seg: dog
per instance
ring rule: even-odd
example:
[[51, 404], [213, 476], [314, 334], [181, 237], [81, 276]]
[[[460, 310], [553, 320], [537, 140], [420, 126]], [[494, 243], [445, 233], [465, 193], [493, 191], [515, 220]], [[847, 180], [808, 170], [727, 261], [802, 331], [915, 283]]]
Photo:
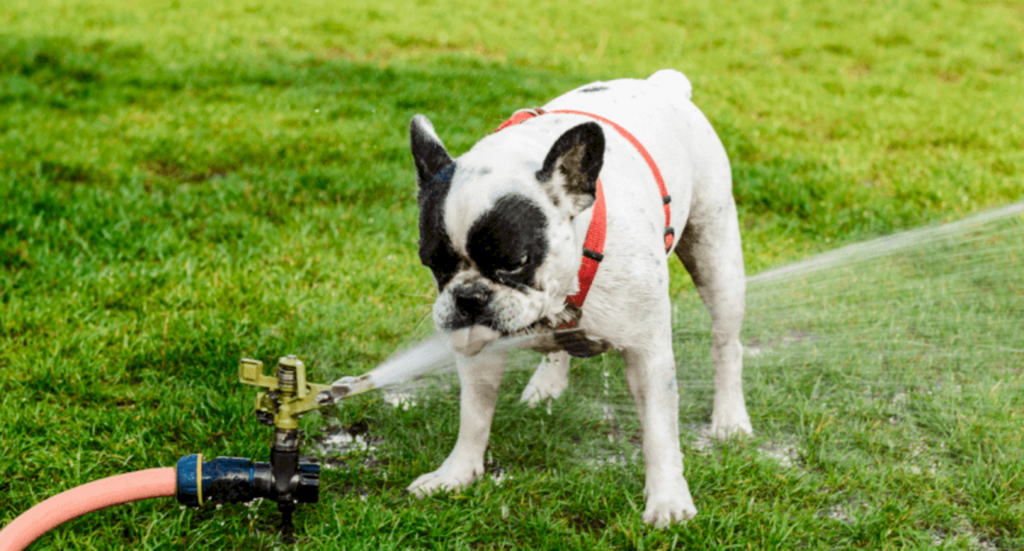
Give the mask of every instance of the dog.
[[571, 356], [585, 357], [616, 348], [624, 359], [626, 380], [642, 425], [645, 480], [643, 522], [659, 526], [688, 520], [698, 513], [683, 473], [678, 424], [678, 392], [672, 338], [668, 261], [672, 253], [682, 261], [712, 318], [715, 391], [710, 433], [719, 439], [753, 434], [742, 389], [742, 349], [739, 338], [745, 307], [745, 272], [728, 155], [710, 123], [691, 101], [692, 85], [682, 73], [664, 69], [643, 80], [627, 79], [592, 83], [566, 93], [537, 110], [522, 110], [456, 160], [450, 156], [428, 118], [417, 114], [411, 121], [410, 138], [418, 185], [420, 260], [431, 270], [438, 292], [432, 315], [437, 330], [451, 334], [461, 388], [460, 427], [455, 448], [439, 468], [416, 479], [407, 489], [417, 496], [463, 488], [484, 474], [484, 456], [507, 353], [484, 345], [502, 336], [527, 335], [532, 348], [546, 355], [521, 396], [530, 405], [558, 397], [567, 385]]

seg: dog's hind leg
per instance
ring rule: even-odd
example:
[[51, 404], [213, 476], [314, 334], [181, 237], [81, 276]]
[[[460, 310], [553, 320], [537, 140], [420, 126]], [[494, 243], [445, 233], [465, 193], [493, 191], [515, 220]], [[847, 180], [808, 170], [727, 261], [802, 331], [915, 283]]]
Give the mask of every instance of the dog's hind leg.
[[407, 489], [414, 495], [420, 497], [439, 491], [460, 490], [484, 474], [484, 459], [501, 381], [506, 365], [507, 351], [484, 351], [476, 356], [470, 358], [457, 353], [456, 362], [460, 383], [460, 424], [458, 437], [454, 448], [448, 457], [436, 471], [419, 476]]
[[543, 400], [557, 399], [568, 385], [568, 374], [570, 367], [570, 355], [565, 350], [546, 355], [531, 378], [523, 392], [520, 401], [528, 404], [531, 408], [535, 407]]
[[752, 435], [752, 428], [746, 408], [742, 384], [742, 348], [739, 337], [745, 310], [745, 271], [735, 204], [731, 196], [721, 194], [717, 201], [695, 201], [690, 217], [675, 251], [689, 273], [704, 303], [711, 315], [713, 335], [712, 357], [714, 366], [715, 392], [710, 434], [715, 438], [724, 439], [736, 434]]

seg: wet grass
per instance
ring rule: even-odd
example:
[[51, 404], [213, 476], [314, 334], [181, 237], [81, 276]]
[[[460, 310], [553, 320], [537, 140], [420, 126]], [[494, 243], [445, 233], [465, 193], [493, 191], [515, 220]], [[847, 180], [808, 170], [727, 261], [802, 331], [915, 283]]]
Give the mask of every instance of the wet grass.
[[[427, 328], [433, 282], [416, 260], [414, 180], [405, 133], [412, 113], [430, 115], [450, 149], [461, 153], [513, 111], [594, 79], [643, 76], [668, 65], [684, 70], [695, 83], [695, 99], [717, 128], [731, 155], [749, 273], [840, 245], [1018, 200], [1024, 185], [1021, 23], [1015, 3], [870, 5], [752, 3], [724, 10], [711, 4], [496, 6], [377, 3], [374, 7], [304, 3], [58, 2], [13, 0], [0, 7], [0, 369], [0, 523], [60, 490], [127, 470], [169, 465], [188, 452], [266, 458], [267, 432], [251, 418], [251, 393], [235, 381], [238, 357], [301, 354], [319, 382], [367, 370]], [[642, 469], [633, 452], [637, 429], [613, 357], [590, 361], [551, 415], [515, 403], [528, 372], [510, 372], [495, 425], [490, 464], [509, 478], [475, 485], [458, 497], [416, 501], [401, 493], [414, 476], [439, 464], [454, 440], [457, 403], [452, 390], [428, 390], [422, 406], [400, 411], [373, 396], [347, 403], [331, 416], [309, 416], [310, 431], [359, 424], [382, 443], [372, 461], [325, 473], [322, 504], [302, 511], [300, 547], [590, 548], [922, 546], [940, 532], [955, 548], [971, 534], [1005, 548], [1020, 546], [1020, 412], [1008, 397], [1020, 390], [1020, 376], [975, 362], [934, 360], [930, 372], [899, 370], [914, 429], [887, 425], [889, 396], [846, 368], [879, 365], [870, 353], [823, 372], [819, 363], [755, 364], [748, 376], [759, 439], [697, 452], [697, 427], [711, 410], [702, 321], [698, 313], [676, 347], [692, 389], [683, 398], [687, 473], [702, 515], [686, 526], [659, 533], [642, 526]], [[47, 535], [38, 548], [273, 548], [276, 513], [268, 503], [193, 512], [155, 501], [96, 513]], [[991, 312], [974, 309], [976, 333], [963, 333], [958, 324], [917, 324], [915, 341], [946, 342], [944, 354], [974, 354]], [[949, 284], [953, 298], [990, 288], [994, 303], [1016, 313], [1021, 286], [1005, 279]], [[949, 474], [939, 478], [899, 470], [920, 435]], [[766, 343], [826, 330], [795, 325], [761, 334], [753, 313], [748, 337]], [[781, 468], [758, 449], [793, 439], [799, 470]], [[614, 423], [592, 401], [603, 396], [603, 369], [610, 371]], [[672, 284], [684, 311], [696, 299], [678, 266]], [[902, 309], [879, 301], [861, 319], [881, 324]], [[914, 392], [937, 377], [963, 380], [925, 398]], [[962, 300], [942, 311], [943, 319], [962, 314]], [[587, 465], [594, 457], [615, 459], [603, 469]], [[1018, 355], [998, 360], [1020, 370]]]

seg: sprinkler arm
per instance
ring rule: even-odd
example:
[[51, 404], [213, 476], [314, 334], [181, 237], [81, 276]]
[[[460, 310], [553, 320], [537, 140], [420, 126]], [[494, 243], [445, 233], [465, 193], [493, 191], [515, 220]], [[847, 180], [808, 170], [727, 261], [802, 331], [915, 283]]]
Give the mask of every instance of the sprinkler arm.
[[[297, 419], [302, 414], [311, 410], [332, 405], [342, 399], [364, 393], [376, 388], [368, 374], [357, 377], [346, 376], [329, 385], [306, 383], [304, 363], [292, 356], [279, 360], [295, 367], [296, 377], [296, 387], [293, 395], [286, 398], [281, 396], [279, 378], [263, 375], [263, 363], [257, 360], [242, 358], [239, 370], [239, 378], [241, 383], [264, 388], [269, 391], [258, 394], [256, 400], [256, 412], [264, 423], [282, 428], [297, 428]], [[292, 427], [292, 416], [296, 424]], [[277, 406], [275, 400], [281, 402]]]
[[279, 362], [293, 368], [295, 373], [295, 382], [294, 389], [282, 389], [279, 378], [263, 375], [263, 361], [242, 358], [239, 369], [239, 379], [241, 383], [268, 389], [257, 395], [255, 409], [258, 417], [266, 424], [271, 424], [280, 429], [289, 430], [298, 429], [298, 419], [302, 414], [323, 406], [317, 400], [318, 393], [331, 390], [331, 386], [327, 385], [307, 383], [304, 363], [293, 356], [279, 359]]

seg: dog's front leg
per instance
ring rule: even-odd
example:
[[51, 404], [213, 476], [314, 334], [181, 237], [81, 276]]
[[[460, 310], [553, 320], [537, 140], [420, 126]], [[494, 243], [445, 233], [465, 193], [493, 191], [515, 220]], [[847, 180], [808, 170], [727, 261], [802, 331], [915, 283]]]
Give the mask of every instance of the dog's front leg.
[[435, 471], [420, 476], [407, 488], [412, 494], [421, 497], [437, 491], [460, 490], [484, 474], [484, 457], [500, 385], [507, 359], [507, 351], [485, 351], [471, 358], [456, 353], [456, 362], [460, 383], [460, 427], [455, 447], [443, 464]]
[[637, 408], [642, 430], [642, 448], [645, 467], [645, 489], [646, 507], [642, 518], [645, 523], [662, 526], [678, 521], [685, 521], [695, 516], [697, 512], [684, 476], [678, 429], [678, 396], [675, 364], [670, 339], [668, 343], [648, 348], [626, 349], [622, 351], [626, 367], [627, 383]]

